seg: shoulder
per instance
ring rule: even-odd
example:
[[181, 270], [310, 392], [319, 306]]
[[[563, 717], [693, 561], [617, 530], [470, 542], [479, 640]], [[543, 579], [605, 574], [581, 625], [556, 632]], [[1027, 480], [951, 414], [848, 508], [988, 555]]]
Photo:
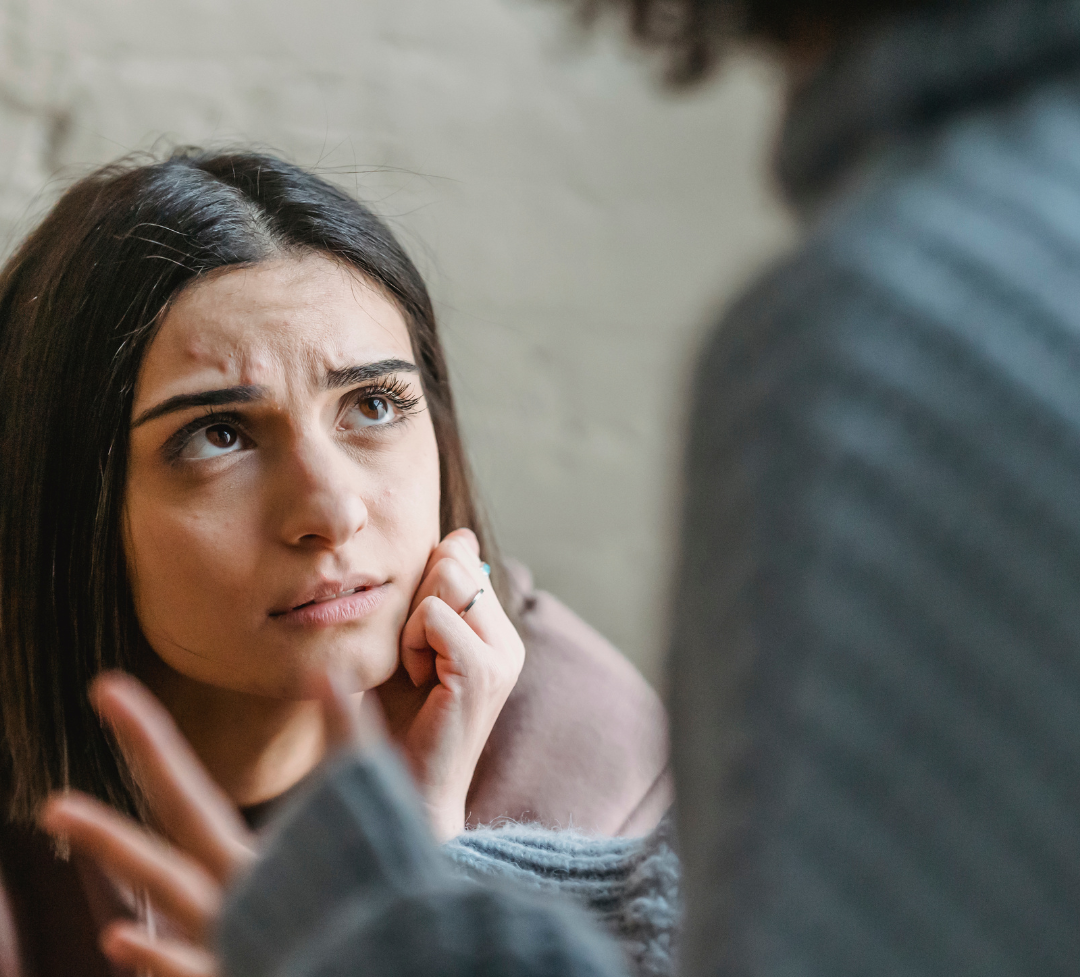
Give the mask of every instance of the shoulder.
[[503, 818], [607, 834], [641, 834], [653, 828], [670, 802], [666, 713], [656, 693], [618, 650], [552, 595], [534, 589], [527, 569], [511, 562], [519, 629], [528, 652], [521, 676], [494, 729], [478, 766], [469, 798], [470, 823], [485, 824]]
[[880, 147], [815, 214], [803, 245], [761, 276], [723, 318], [709, 340], [701, 368], [715, 372], [717, 358], [734, 367], [734, 355], [756, 363], [765, 355], [775, 364], [781, 343], [810, 339], [835, 351], [854, 335], [844, 327], [856, 321], [864, 333], [889, 320], [917, 321], [958, 342], [986, 346], [993, 335], [981, 325], [988, 319], [1015, 330], [1042, 320], [1077, 323], [1077, 303], [1068, 301], [1080, 248], [1080, 172], [1074, 164], [1080, 148], [1080, 88], [1072, 81], [989, 110], [966, 113], [918, 138]]
[[[1073, 299], [1076, 261], [1080, 259], [1080, 172], [1074, 164], [1080, 148], [1080, 89], [1072, 82], [995, 109], [969, 113], [919, 139], [881, 148], [815, 216], [803, 245], [761, 276], [726, 314], [710, 338], [701, 363], [701, 377], [742, 368], [781, 370], [786, 351], [806, 369], [866, 349], [895, 325], [921, 341], [994, 355], [993, 347], [1042, 332], [1072, 336], [1080, 325], [1080, 308]], [[863, 362], [848, 356], [857, 369]]]
[[[1080, 393], [1066, 364], [1080, 355], [1080, 303], [1076, 302], [1075, 267], [1080, 257], [1080, 174], [1064, 150], [1080, 148], [1080, 113], [1075, 92], [1044, 94], [1002, 112], [971, 114], [909, 151], [886, 153], [817, 218], [803, 246], [762, 275], [727, 313], [709, 337], [697, 367], [689, 449], [691, 467], [730, 467], [733, 444], [744, 453], [768, 444], [805, 447], [835, 457], [840, 431], [854, 432], [842, 419], [855, 405], [865, 419], [875, 414], [919, 424], [953, 426], [1012, 412], [1014, 417], [1047, 395], [1071, 413], [1080, 407]], [[1071, 141], [1061, 135], [1063, 119], [1071, 119], [1077, 136]]]

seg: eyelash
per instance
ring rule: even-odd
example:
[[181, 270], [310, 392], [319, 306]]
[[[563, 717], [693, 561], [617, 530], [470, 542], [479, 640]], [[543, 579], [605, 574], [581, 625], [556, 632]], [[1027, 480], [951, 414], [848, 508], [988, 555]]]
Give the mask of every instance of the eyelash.
[[[167, 460], [175, 463], [189, 440], [200, 431], [217, 424], [225, 424], [243, 430], [243, 419], [238, 413], [226, 411], [221, 412], [211, 408], [176, 431], [165, 443], [163, 450]], [[410, 395], [409, 387], [402, 379], [395, 378], [377, 382], [351, 392], [348, 407], [355, 406], [359, 401], [374, 397], [386, 397], [403, 416], [411, 415], [422, 400], [422, 395]]]
[[411, 396], [408, 385], [402, 380], [398, 378], [392, 378], [352, 391], [350, 398], [350, 407], [362, 400], [377, 397], [383, 397], [390, 401], [405, 417], [412, 414], [423, 398], [419, 395]]

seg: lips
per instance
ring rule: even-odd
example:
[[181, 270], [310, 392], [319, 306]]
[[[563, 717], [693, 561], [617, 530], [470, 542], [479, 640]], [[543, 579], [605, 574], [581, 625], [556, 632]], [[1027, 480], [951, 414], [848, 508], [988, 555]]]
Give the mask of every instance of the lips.
[[323, 597], [315, 598], [293, 607], [292, 610], [298, 610], [302, 608], [322, 603], [339, 598], [349, 596], [353, 594], [371, 589], [369, 585], [362, 585]]
[[389, 582], [377, 585], [363, 585], [321, 596], [297, 605], [284, 612], [270, 616], [277, 626], [289, 628], [314, 629], [332, 628], [345, 625], [354, 625], [373, 614], [383, 605], [390, 592]]
[[342, 576], [335, 579], [323, 579], [296, 590], [276, 602], [277, 606], [270, 611], [270, 617], [280, 617], [313, 606], [338, 600], [379, 589], [386, 581], [368, 574], [356, 574], [349, 576]]
[[352, 626], [373, 614], [382, 606], [390, 594], [391, 586], [389, 580], [381, 583], [366, 582], [349, 587], [325, 587], [315, 596], [301, 595], [301, 599], [286, 609], [271, 613], [270, 617], [277, 627], [298, 628], [302, 630], [332, 628], [345, 625]]

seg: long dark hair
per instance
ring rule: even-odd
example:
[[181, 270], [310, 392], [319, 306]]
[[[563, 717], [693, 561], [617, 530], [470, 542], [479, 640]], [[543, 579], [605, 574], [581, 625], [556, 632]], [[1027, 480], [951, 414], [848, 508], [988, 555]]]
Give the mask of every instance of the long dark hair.
[[155, 162], [122, 161], [75, 182], [0, 272], [0, 731], [0, 795], [11, 819], [28, 819], [49, 790], [70, 786], [89, 791], [127, 813], [139, 814], [138, 791], [87, 702], [87, 684], [102, 669], [135, 667], [142, 640], [127, 580], [121, 529], [133, 392], [141, 361], [171, 299], [195, 278], [225, 266], [250, 264], [284, 253], [321, 252], [351, 266], [396, 302], [408, 325], [441, 458], [441, 523], [443, 532], [466, 525], [478, 533], [485, 556], [498, 573], [475, 503], [431, 302], [420, 274], [388, 229], [370, 210], [322, 178], [272, 156], [243, 152], [210, 154], [187, 149]]

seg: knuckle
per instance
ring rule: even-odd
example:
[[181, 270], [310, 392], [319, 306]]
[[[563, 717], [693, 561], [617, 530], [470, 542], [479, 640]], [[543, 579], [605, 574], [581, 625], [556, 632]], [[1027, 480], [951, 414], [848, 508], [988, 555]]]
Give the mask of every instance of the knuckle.
[[471, 558], [471, 554], [468, 548], [459, 540], [453, 540], [448, 548], [448, 556], [463, 569]]
[[444, 552], [437, 561], [433, 568], [433, 574], [442, 576], [451, 572], [456, 565], [456, 561], [449, 555]]
[[439, 581], [451, 586], [460, 586], [465, 580], [467, 575], [463, 566], [457, 559], [449, 556], [443, 558], [436, 564], [434, 572]]
[[449, 551], [449, 542], [444, 538], [434, 549], [431, 553], [428, 560], [429, 566], [433, 566], [446, 557]]
[[443, 601], [437, 596], [432, 594], [425, 597], [418, 606], [418, 610], [422, 611], [426, 615], [430, 615], [433, 609], [437, 608], [437, 605]]
[[451, 541], [458, 545], [466, 547], [471, 551], [478, 550], [479, 542], [475, 533], [470, 527], [459, 527], [447, 535], [446, 540]]

